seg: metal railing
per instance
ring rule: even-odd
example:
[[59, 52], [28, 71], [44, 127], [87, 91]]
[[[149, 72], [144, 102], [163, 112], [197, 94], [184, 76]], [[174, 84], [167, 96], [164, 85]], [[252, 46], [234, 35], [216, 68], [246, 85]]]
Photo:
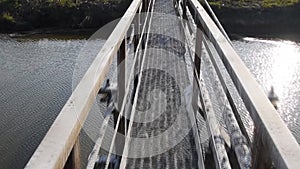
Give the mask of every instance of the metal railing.
[[[140, 13], [148, 10], [149, 1], [145, 0], [133, 0], [126, 12], [116, 26], [104, 45], [75, 89], [50, 128], [27, 164], [25, 168], [29, 169], [64, 168], [80, 168], [80, 158], [78, 144], [79, 134], [94, 101], [103, 82], [113, 60], [114, 56], [118, 55], [117, 62], [120, 63], [126, 58], [126, 35], [131, 25], [136, 23], [139, 36], [135, 36], [135, 48], [142, 37], [144, 32], [140, 32]], [[123, 66], [118, 67], [118, 103], [123, 103], [122, 100], [124, 96], [125, 84], [125, 67]], [[118, 123], [116, 126], [116, 130], [124, 132], [124, 126], [119, 125], [121, 119], [118, 119]], [[120, 111], [116, 118], [119, 118], [122, 116], [123, 111]]]
[[[250, 143], [252, 147], [252, 168], [261, 168], [273, 166], [277, 168], [298, 168], [300, 165], [300, 149], [298, 144], [252, 75], [241, 60], [224, 34], [209, 16], [201, 5], [197, 0], [183, 0], [183, 2], [177, 2], [177, 6], [181, 6], [182, 12], [182, 17], [186, 19], [187, 11], [190, 12], [194, 22], [198, 27], [196, 35], [194, 64], [194, 83], [202, 90], [193, 93], [193, 102], [198, 102], [199, 95], [203, 111], [206, 111], [206, 117], [211, 134], [217, 137], [213, 137], [215, 150], [215, 161], [217, 168], [223, 168], [222, 159], [227, 159], [226, 155], [220, 156], [217, 151], [220, 146], [223, 153], [225, 148], [220, 145], [219, 131], [215, 129], [214, 122], [214, 115], [204, 108], [211, 107], [208, 101], [209, 99], [200, 79], [200, 71], [202, 47], [203, 43], [208, 52], [210, 61], [216, 72], [216, 76], [220, 79], [220, 84], [222, 92], [220, 96], [227, 99], [226, 105], [230, 107], [226, 113], [228, 113], [228, 121], [234, 115], [236, 119], [234, 122], [235, 128], [238, 132], [239, 137], [231, 137], [232, 142], [236, 139], [245, 137], [246, 142], [245, 147], [238, 147], [236, 153], [242, 150], [246, 152]], [[54, 168], [80, 168], [79, 147], [78, 142], [79, 134], [103, 81], [116, 54], [118, 65], [126, 58], [126, 35], [131, 25], [134, 24], [138, 25], [137, 34], [134, 39], [134, 45], [137, 50], [141, 47], [143, 37], [147, 32], [148, 14], [140, 30], [140, 12], [150, 12], [150, 5], [154, 1], [140, 0], [134, 0], [111, 34], [84, 76], [77, 86], [26, 166], [27, 169]], [[251, 143], [241, 119], [235, 107], [229, 91], [225, 82], [222, 78], [219, 68], [214, 58], [219, 57], [227, 71], [255, 124], [254, 141]], [[112, 151], [116, 137], [115, 133], [120, 132], [126, 135], [126, 123], [123, 117], [125, 110], [125, 98], [129, 95], [125, 80], [125, 66], [118, 66], [118, 114], [114, 116], [116, 125], [111, 148]], [[93, 152], [90, 157], [88, 168], [93, 168], [98, 154], [109, 117], [106, 117], [104, 121], [100, 135]], [[244, 164], [242, 158], [238, 160], [241, 168], [249, 168], [249, 166]], [[110, 150], [106, 163], [106, 169], [109, 165], [109, 160], [112, 152]], [[132, 71], [134, 70], [138, 61], [134, 60]], [[227, 160], [226, 167], [230, 167]], [[126, 163], [120, 165], [125, 167]], [[70, 161], [68, 165], [66, 166], [67, 161]]]
[[[233, 112], [237, 121], [231, 124], [236, 126], [238, 123], [240, 136], [245, 137], [246, 143], [251, 144], [251, 160], [252, 158], [251, 168], [271, 168], [272, 166], [276, 168], [296, 168], [300, 166], [300, 147], [291, 133], [275, 109], [236, 52], [222, 29], [220, 29], [197, 0], [185, 0], [177, 2], [181, 8], [182, 12], [182, 18], [187, 19], [187, 11], [191, 14], [193, 21], [198, 28], [196, 34], [194, 66], [195, 72], [195, 80], [199, 88], [203, 111], [206, 111], [206, 116], [211, 120], [210, 114], [211, 108], [208, 103], [206, 94], [200, 81], [200, 64], [203, 56], [201, 56], [203, 43], [209, 56], [208, 58], [212, 64], [220, 82], [216, 83], [222, 88], [221, 99], [226, 95], [228, 102], [225, 104], [230, 108], [225, 113], [230, 113], [231, 118]], [[218, 57], [226, 69], [235, 87], [250, 115], [254, 123], [254, 131], [253, 140], [252, 144], [246, 132], [240, 116], [235, 107], [232, 97], [222, 76], [220, 70], [214, 59]], [[215, 146], [215, 162], [217, 168], [227, 167], [222, 164], [222, 153], [218, 153]], [[240, 168], [249, 168], [250, 166], [242, 164], [243, 160], [240, 161], [239, 156], [246, 154], [239, 153], [241, 149], [236, 151], [237, 156]], [[250, 153], [245, 147], [239, 146], [247, 152]], [[213, 138], [215, 132], [211, 130]], [[232, 144], [234, 138], [231, 137]], [[208, 107], [208, 111], [204, 110]], [[215, 127], [210, 128], [215, 130]]]

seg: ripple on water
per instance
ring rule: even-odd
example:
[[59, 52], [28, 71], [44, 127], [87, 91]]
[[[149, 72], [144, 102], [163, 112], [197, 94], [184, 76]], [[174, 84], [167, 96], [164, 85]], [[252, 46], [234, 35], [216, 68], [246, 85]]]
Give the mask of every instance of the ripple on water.
[[[0, 159], [1, 168], [23, 168], [59, 112], [71, 93], [73, 88], [90, 64], [104, 41], [69, 40], [51, 40], [43, 39], [36, 41], [21, 41], [7, 40], [0, 40], [0, 104], [0, 150], [1, 154]], [[246, 40], [233, 42], [235, 47], [243, 60], [265, 92], [267, 93], [272, 84], [280, 99], [280, 114], [298, 141], [300, 142], [300, 79], [300, 46], [294, 43], [283, 41], [269, 41], [254, 39], [246, 39]], [[77, 59], [79, 54], [82, 55]]]
[[[84, 55], [93, 55], [99, 50], [99, 46], [103, 44], [102, 40], [95, 40], [94, 45], [90, 46], [89, 51], [82, 49], [88, 41], [86, 40], [52, 40], [42, 39], [34, 41], [19, 41], [8, 39], [4, 40], [0, 40], [0, 104], [0, 150], [1, 154], [0, 159], [1, 168], [23, 168], [59, 112], [71, 93], [72, 89], [73, 70], [79, 54]], [[90, 65], [91, 59], [79, 63], [82, 65]]]
[[261, 86], [265, 93], [269, 92], [271, 85], [273, 85], [276, 93], [279, 97], [279, 113], [299, 143], [300, 143], [300, 71], [300, 45], [296, 43], [289, 41], [285, 41], [263, 40], [252, 38], [246, 38], [242, 41], [234, 41], [234, 45], [240, 55], [241, 58], [254, 76], [257, 81]]

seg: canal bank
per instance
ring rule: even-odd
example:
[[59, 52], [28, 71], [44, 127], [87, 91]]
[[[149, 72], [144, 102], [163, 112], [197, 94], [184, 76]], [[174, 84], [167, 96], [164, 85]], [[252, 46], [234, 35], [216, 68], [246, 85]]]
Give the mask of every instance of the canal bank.
[[[75, 4], [53, 4], [49, 2], [44, 2], [40, 4], [25, 4], [19, 3], [19, 5], [6, 3], [0, 1], [0, 26], [0, 33], [9, 33], [13, 36], [37, 34], [80, 34], [91, 35], [98, 29], [109, 22], [122, 16], [130, 3], [130, 0], [124, 0], [120, 1], [86, 1]], [[263, 6], [262, 4], [251, 2], [241, 4], [230, 2], [232, 4], [227, 4], [222, 1], [209, 1], [214, 11], [227, 32], [234, 39], [238, 39], [242, 37], [247, 37], [276, 38], [287, 39], [295, 41], [300, 41], [300, 20], [296, 17], [300, 15], [300, 3], [296, 3], [292, 5]]]
[[14, 0], [10, 1], [0, 1], [0, 33], [10, 33], [33, 34], [51, 33], [55, 34], [59, 33], [63, 34], [70, 33], [76, 34], [79, 32], [86, 32], [88, 31], [93, 33], [102, 26], [113, 20], [121, 17], [126, 10], [130, 3], [130, 0], [114, 1], [84, 1], [77, 4], [74, 3], [70, 4], [61, 4], [48, 1], [44, 2], [31, 2], [23, 1], [19, 2]]
[[256, 5], [250, 6], [226, 6], [212, 5], [213, 10], [224, 27], [224, 28], [229, 34], [235, 38], [244, 37], [249, 37], [274, 38], [278, 38], [296, 41], [300, 42], [300, 29], [299, 31], [300, 24], [300, 20], [296, 17], [300, 16], [300, 3], [288, 6], [281, 6], [261, 7]]

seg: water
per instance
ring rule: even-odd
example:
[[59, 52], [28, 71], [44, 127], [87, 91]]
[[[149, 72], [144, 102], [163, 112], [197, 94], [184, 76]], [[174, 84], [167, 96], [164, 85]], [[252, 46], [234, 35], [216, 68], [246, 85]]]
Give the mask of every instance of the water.
[[[23, 168], [27, 162], [66, 101], [72, 92], [74, 70], [78, 70], [79, 66], [81, 71], [88, 67], [103, 43], [102, 40], [89, 41], [82, 39], [59, 40], [53, 39], [24, 40], [20, 41], [8, 39], [1, 39], [0, 44], [0, 120], [0, 168]], [[280, 100], [279, 113], [300, 143], [300, 119], [299, 115], [300, 105], [300, 45], [289, 41], [275, 41], [246, 38], [240, 41], [235, 41], [234, 45], [243, 60], [267, 94], [272, 84]], [[81, 56], [79, 62], [77, 56]]]
[[244, 62], [253, 74], [255, 78], [267, 95], [270, 90], [271, 86], [274, 86], [275, 92], [279, 98], [279, 113], [284, 121], [288, 126], [299, 143], [300, 143], [300, 45], [294, 42], [288, 41], [281, 41], [263, 40], [251, 38], [244, 38], [244, 41], [235, 41], [234, 45], [241, 57]]
[[84, 55], [90, 56], [85, 60], [80, 62], [80, 68], [87, 67], [90, 63], [101, 45], [103, 44], [103, 40], [97, 41], [90, 41], [94, 44], [85, 50], [81, 50], [87, 45], [88, 40], [69, 40], [41, 39], [36, 41], [24, 40], [20, 41], [14, 40], [0, 40], [0, 103], [0, 155], [0, 168], [23, 168], [29, 159], [41, 140], [72, 92], [72, 88], [73, 72], [76, 68], [77, 56]]

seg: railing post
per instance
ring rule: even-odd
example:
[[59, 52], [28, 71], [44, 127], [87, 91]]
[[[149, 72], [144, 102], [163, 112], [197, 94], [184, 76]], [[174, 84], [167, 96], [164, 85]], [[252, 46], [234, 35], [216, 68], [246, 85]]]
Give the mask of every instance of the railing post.
[[147, 12], [148, 6], [148, 0], [144, 0], [142, 1], [143, 7], [142, 12]]
[[80, 144], [79, 135], [78, 137], [71, 152], [70, 153], [70, 154], [64, 167], [64, 169], [81, 169], [80, 152]]
[[194, 62], [194, 69], [193, 74], [194, 72], [193, 89], [193, 96], [192, 103], [194, 111], [195, 113], [199, 109], [198, 106], [198, 102], [199, 90], [200, 90], [197, 84], [198, 79], [197, 78], [197, 77], [200, 78], [200, 70], [201, 60], [202, 48], [203, 34], [201, 28], [200, 30], [200, 26], [197, 26], [196, 39], [195, 49]]
[[182, 10], [183, 14], [183, 19], [187, 19], [187, 0], [183, 0], [183, 6]]
[[[117, 121], [122, 105], [125, 93], [125, 80], [126, 74], [125, 70], [126, 70], [125, 66], [126, 48], [126, 38], [124, 38], [118, 51], [117, 56], [117, 78], [118, 94], [117, 92], [118, 99], [117, 106], [117, 110], [114, 115], [114, 121], [115, 127], [117, 127], [116, 125]], [[125, 118], [123, 117], [121, 117], [119, 125], [117, 129], [118, 133], [115, 144], [116, 152], [118, 154], [122, 154], [124, 146], [125, 141], [125, 137], [124, 136], [126, 132], [125, 129], [126, 129]]]
[[[141, 16], [142, 8], [143, 6], [141, 5], [138, 10], [137, 16], [135, 22], [136, 27], [135, 25], [135, 27], [136, 29], [134, 41], [134, 52], [135, 52], [139, 51], [138, 47], [139, 41], [140, 41], [142, 37], [141, 32]], [[135, 75], [136, 75], [138, 71], [139, 73], [139, 66], [140, 68], [139, 61], [140, 59], [138, 54], [134, 56], [138, 57], [136, 59], [134, 74]]]
[[140, 28], [141, 24], [140, 26], [141, 23], [140, 18], [141, 12], [140, 7], [136, 15], [138, 16], [135, 18], [135, 24], [134, 29], [135, 27], [134, 40], [134, 52], [138, 51], [137, 50], [137, 48], [141, 34], [140, 36]]
[[259, 130], [259, 128], [255, 128], [254, 131], [252, 147], [252, 163], [251, 165], [253, 169], [259, 169], [272, 168], [272, 162], [269, 157], [271, 156], [269, 155], [268, 154], [269, 150], [268, 152], [266, 145], [264, 145], [263, 140], [263, 135]]

